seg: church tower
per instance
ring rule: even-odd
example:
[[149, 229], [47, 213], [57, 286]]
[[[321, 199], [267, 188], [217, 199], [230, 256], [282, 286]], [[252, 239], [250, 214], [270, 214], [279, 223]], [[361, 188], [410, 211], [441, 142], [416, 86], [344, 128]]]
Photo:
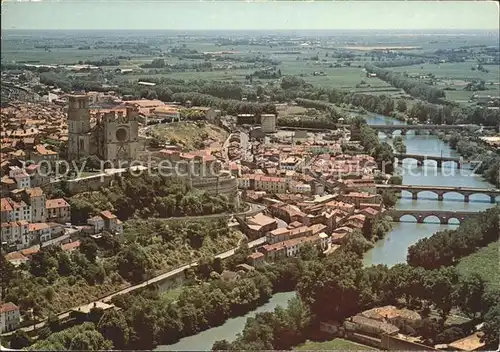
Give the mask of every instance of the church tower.
[[90, 153], [91, 145], [90, 147], [91, 135], [89, 101], [87, 95], [70, 95], [68, 98], [69, 102], [68, 111], [68, 160], [78, 160], [87, 157]]

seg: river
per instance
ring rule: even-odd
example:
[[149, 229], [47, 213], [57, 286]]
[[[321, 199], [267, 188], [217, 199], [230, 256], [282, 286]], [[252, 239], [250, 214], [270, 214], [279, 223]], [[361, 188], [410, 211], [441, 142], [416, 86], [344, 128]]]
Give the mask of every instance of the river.
[[[440, 225], [436, 219], [429, 218], [422, 224], [417, 224], [415, 219], [403, 217], [404, 222], [393, 223], [393, 230], [382, 240], [377, 242], [374, 247], [365, 254], [364, 265], [381, 264], [391, 265], [406, 262], [407, 248], [421, 239], [427, 237], [440, 230], [456, 227], [458, 225]], [[495, 187], [478, 176], [471, 175], [471, 170], [456, 170], [452, 165], [445, 163], [443, 168], [437, 169], [434, 163], [417, 166], [415, 161], [408, 160], [396, 170], [403, 176], [403, 185], [416, 185], [459, 186], [482, 188], [490, 188]], [[215, 341], [224, 339], [231, 341], [235, 339], [237, 334], [241, 332], [248, 317], [252, 317], [258, 312], [272, 311], [277, 305], [286, 306], [287, 301], [294, 296], [294, 292], [275, 294], [268, 303], [242, 317], [230, 319], [222, 325], [182, 339], [176, 344], [160, 346], [156, 349], [160, 351], [187, 350], [209, 350]], [[471, 195], [469, 203], [464, 203], [462, 195], [450, 193], [445, 195], [443, 201], [437, 201], [437, 195], [430, 192], [420, 192], [418, 200], [412, 200], [410, 193], [404, 191], [396, 205], [396, 209], [413, 209], [428, 210], [432, 209], [478, 211], [484, 210], [492, 206], [488, 198], [484, 195]], [[435, 135], [415, 135], [409, 132], [404, 138], [408, 154], [417, 154], [433, 156], [461, 156]], [[384, 116], [370, 115], [364, 116], [369, 124], [401, 124], [401, 122]], [[380, 134], [380, 139], [391, 143], [392, 139]]]

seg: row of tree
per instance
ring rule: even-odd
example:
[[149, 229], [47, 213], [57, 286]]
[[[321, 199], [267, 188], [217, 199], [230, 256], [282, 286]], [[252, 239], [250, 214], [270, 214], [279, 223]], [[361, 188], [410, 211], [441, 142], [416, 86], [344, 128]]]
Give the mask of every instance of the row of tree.
[[406, 152], [406, 145], [404, 144], [404, 140], [402, 136], [395, 136], [393, 140], [393, 146], [395, 151], [399, 154], [405, 154]]
[[431, 269], [453, 265], [461, 258], [466, 256], [476, 251], [478, 247], [483, 247], [492, 242], [497, 241], [500, 230], [499, 226], [500, 208], [498, 206], [478, 214], [478, 216], [463, 222], [457, 229], [440, 231], [430, 237], [419, 240], [417, 243], [409, 247], [407, 260], [410, 265]]
[[406, 66], [419, 65], [425, 63], [425, 59], [393, 59], [395, 60], [384, 61], [380, 61], [376, 62], [376, 66], [381, 68], [396, 67]]
[[374, 157], [378, 165], [379, 170], [386, 174], [392, 174], [394, 170], [394, 159], [393, 148], [388, 143], [384, 142], [381, 143], [378, 137], [378, 133], [372, 128], [367, 125], [365, 119], [359, 116], [350, 121], [353, 127], [351, 138], [354, 140], [358, 140], [363, 147], [366, 153]]
[[455, 133], [457, 132], [442, 136], [443, 140], [449, 143], [451, 147], [457, 151], [468, 160], [480, 163], [479, 167], [474, 171], [479, 174], [482, 174], [487, 181], [500, 187], [500, 154], [491, 152], [491, 147], [484, 145], [484, 142], [473, 136], [464, 135], [464, 133]]
[[445, 94], [443, 90], [428, 85], [406, 77], [400, 73], [385, 69], [371, 64], [366, 64], [365, 68], [368, 72], [377, 74], [375, 75], [381, 79], [389, 83], [396, 88], [401, 88], [411, 95], [433, 103], [438, 103], [445, 98]]

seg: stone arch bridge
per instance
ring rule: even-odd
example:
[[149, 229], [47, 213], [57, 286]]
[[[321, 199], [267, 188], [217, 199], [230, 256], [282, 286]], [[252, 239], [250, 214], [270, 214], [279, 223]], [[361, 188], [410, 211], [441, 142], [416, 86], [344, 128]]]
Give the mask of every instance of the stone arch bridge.
[[401, 218], [406, 215], [410, 215], [416, 219], [417, 223], [424, 223], [425, 220], [430, 217], [437, 217], [441, 224], [449, 224], [450, 219], [456, 219], [460, 224], [466, 219], [477, 216], [478, 212], [454, 211], [426, 210], [410, 210], [389, 210], [385, 211], [383, 215], [391, 218], [393, 222], [401, 222]]
[[435, 161], [438, 168], [442, 168], [444, 162], [453, 162], [457, 164], [457, 169], [461, 169], [463, 164], [467, 162], [463, 157], [453, 157], [433, 156], [413, 154], [394, 154], [397, 163], [402, 163], [404, 160], [409, 159], [417, 160], [419, 165], [423, 165], [425, 161]]
[[418, 193], [425, 191], [436, 193], [438, 197], [438, 200], [441, 201], [444, 199], [444, 195], [448, 193], [458, 193], [464, 196], [464, 202], [469, 202], [471, 195], [478, 194], [484, 194], [490, 197], [490, 203], [496, 203], [496, 197], [500, 196], [500, 189], [491, 188], [490, 189], [463, 187], [437, 186], [411, 185], [376, 185], [377, 191], [379, 194], [385, 190], [396, 191], [407, 191], [411, 193], [414, 200], [418, 199]]

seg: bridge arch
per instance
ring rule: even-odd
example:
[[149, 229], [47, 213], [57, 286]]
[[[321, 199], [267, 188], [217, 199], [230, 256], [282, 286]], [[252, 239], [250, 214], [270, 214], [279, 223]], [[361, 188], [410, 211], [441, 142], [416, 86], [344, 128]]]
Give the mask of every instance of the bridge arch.
[[462, 219], [460, 217], [456, 216], [452, 216], [448, 218], [446, 222], [449, 225], [459, 225], [462, 221]]
[[482, 198], [480, 199], [474, 199], [482, 202], [483, 200], [486, 201], [493, 203], [500, 202], [500, 195], [490, 194], [489, 194], [482, 192], [477, 192], [475, 193], [469, 193], [468, 196], [474, 196], [474, 198]]
[[398, 214], [393, 218], [398, 222], [414, 222], [402, 218], [407, 217], [414, 220], [415, 223], [418, 223], [418, 216], [414, 215], [416, 214], [408, 213], [400, 213], [402, 214]]
[[431, 221], [431, 223], [443, 223], [443, 219], [438, 216], [434, 214], [430, 213], [431, 214], [426, 214], [421, 217], [421, 222], [424, 223], [425, 223], [427, 219], [428, 221], [436, 219], [435, 220], [437, 221]]
[[[462, 201], [466, 199], [466, 195], [460, 192], [460, 191], [453, 190], [451, 191], [447, 191], [443, 193], [443, 196], [447, 196], [448, 200], [458, 200]], [[454, 197], [449, 197], [451, 196], [456, 196]]]
[[403, 197], [403, 195], [407, 196], [409, 195], [402, 193], [404, 192], [409, 193], [410, 196], [415, 200], [419, 198], [425, 197], [425, 194], [426, 192], [434, 194], [439, 199], [441, 192], [432, 190], [416, 190], [408, 189], [406, 190], [401, 190], [401, 194]]

